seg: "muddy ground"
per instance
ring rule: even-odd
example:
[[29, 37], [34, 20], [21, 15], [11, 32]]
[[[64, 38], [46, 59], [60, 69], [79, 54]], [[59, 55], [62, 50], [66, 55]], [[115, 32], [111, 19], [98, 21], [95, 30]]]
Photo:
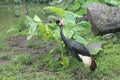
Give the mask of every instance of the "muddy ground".
[[[8, 38], [4, 41], [7, 43], [11, 50], [18, 51], [18, 52], [21, 51], [19, 52], [32, 53], [38, 54], [41, 53], [48, 53], [52, 48], [57, 46], [57, 43], [55, 42], [45, 42], [45, 41], [41, 39], [33, 38], [32, 39], [28, 41], [25, 36], [20, 36], [16, 37]], [[34, 45], [35, 42], [37, 45]], [[42, 46], [39, 46], [40, 45]]]

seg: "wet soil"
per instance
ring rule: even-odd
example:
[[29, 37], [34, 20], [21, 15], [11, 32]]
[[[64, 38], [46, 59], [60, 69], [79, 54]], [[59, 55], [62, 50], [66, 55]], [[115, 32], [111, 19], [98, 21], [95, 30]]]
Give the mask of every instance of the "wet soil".
[[[35, 54], [43, 53], [47, 53], [53, 48], [57, 46], [57, 44], [54, 40], [54, 42], [47, 42], [41, 39], [36, 38], [32, 38], [32, 39], [28, 41], [26, 38], [26, 36], [21, 36], [17, 37], [14, 37], [8, 38], [5, 40], [7, 44], [10, 48], [10, 50], [19, 52], [32, 53], [37, 53]], [[35, 44], [39, 45], [38, 47], [29, 45], [30, 44], [34, 43], [32, 44], [37, 43]], [[43, 46], [39, 46], [41, 45], [43, 45]]]

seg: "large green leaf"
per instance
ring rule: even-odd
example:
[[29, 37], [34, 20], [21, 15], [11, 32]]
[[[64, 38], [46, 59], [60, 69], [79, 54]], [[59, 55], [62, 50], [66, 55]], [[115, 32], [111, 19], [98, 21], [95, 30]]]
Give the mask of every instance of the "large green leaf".
[[53, 33], [47, 24], [46, 25], [42, 23], [40, 24], [38, 24], [38, 30], [40, 31], [40, 35], [44, 40], [48, 40], [52, 37]]
[[71, 39], [74, 33], [74, 31], [72, 30], [64, 29], [63, 33], [65, 36], [66, 37], [69, 39]]
[[76, 24], [78, 25], [86, 27], [84, 28], [90, 27], [90, 23], [86, 21], [82, 21], [78, 23]]
[[47, 7], [43, 8], [44, 9], [42, 10], [51, 11], [58, 14], [58, 15], [63, 16], [66, 12], [64, 9], [52, 6]]
[[37, 35], [37, 32], [40, 31], [39, 33], [42, 33], [39, 35], [43, 37], [42, 38], [47, 40], [48, 38], [52, 36], [52, 33], [47, 24], [46, 25], [42, 23], [41, 19], [36, 15], [35, 15], [33, 19], [31, 17], [27, 16], [27, 22], [30, 27], [29, 30], [28, 34], [27, 39], [28, 40], [32, 38], [32, 36]]
[[66, 13], [63, 18], [64, 18], [66, 26], [69, 27], [74, 26], [76, 24], [75, 21], [76, 17], [70, 14], [71, 13]]
[[37, 34], [37, 26], [38, 24], [34, 22], [32, 18], [28, 16], [26, 16], [26, 21], [30, 28], [29, 27], [28, 37], [27, 35], [27, 40], [29, 40], [33, 37], [32, 36]]
[[28, 25], [33, 22], [33, 19], [31, 17], [27, 16], [26, 17], [26, 21]]
[[84, 30], [86, 32], [90, 32], [90, 26], [91, 26], [89, 22], [83, 21], [80, 22], [76, 24], [77, 28], [77, 29], [82, 30]]
[[[70, 4], [67, 6], [68, 10], [73, 11], [79, 9], [80, 5], [81, 6], [79, 2], [75, 1], [73, 6], [73, 4]], [[69, 7], [70, 7], [70, 8], [69, 9]]]
[[63, 57], [61, 63], [63, 66], [63, 67], [67, 68], [69, 65], [69, 58], [67, 57]]
[[49, 27], [48, 29], [48, 25], [45, 26], [46, 32], [48, 35], [50, 32]]
[[88, 41], [83, 37], [81, 35], [75, 34], [75, 36], [74, 37], [76, 41], [81, 43], [85, 45], [89, 44], [88, 43]]
[[120, 6], [120, 1], [118, 0], [105, 0], [105, 2], [111, 4], [115, 6]]
[[63, 18], [64, 18], [66, 22], [66, 26], [67, 25], [75, 26], [76, 22], [75, 24], [76, 18], [77, 17], [82, 17], [72, 12], [68, 11], [64, 14]]
[[58, 27], [55, 31], [54, 29], [54, 33], [53, 36], [57, 42], [61, 37], [60, 36], [60, 29]]
[[65, 16], [63, 16], [65, 20], [69, 20], [74, 21], [76, 20], [76, 17], [82, 17], [72, 12], [68, 11], [63, 15]]
[[33, 20], [37, 22], [41, 22], [41, 19], [36, 15], [35, 14]]
[[84, 8], [85, 8], [89, 5], [94, 2], [97, 2], [94, 0], [89, 0], [85, 2], [82, 4], [83, 9]]
[[33, 37], [32, 36], [36, 34], [37, 27], [37, 23], [32, 22], [31, 24], [30, 22], [30, 28], [28, 34], [30, 35], [27, 36], [27, 40], [29, 40]]

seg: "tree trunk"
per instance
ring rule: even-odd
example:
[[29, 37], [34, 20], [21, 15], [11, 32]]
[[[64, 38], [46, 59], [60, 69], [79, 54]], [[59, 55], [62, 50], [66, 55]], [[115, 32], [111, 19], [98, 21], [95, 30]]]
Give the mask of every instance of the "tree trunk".
[[23, 10], [24, 10], [24, 14], [27, 15], [29, 14], [28, 11], [27, 1], [26, 0], [22, 0]]

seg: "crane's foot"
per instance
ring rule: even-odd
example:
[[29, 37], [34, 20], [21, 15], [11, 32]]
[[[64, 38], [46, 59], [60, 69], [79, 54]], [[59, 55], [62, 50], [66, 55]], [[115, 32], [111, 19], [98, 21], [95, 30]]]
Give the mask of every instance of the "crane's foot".
[[79, 71], [82, 72], [82, 66], [80, 66]]
[[79, 71], [79, 75], [80, 79], [84, 80], [84, 69], [83, 71], [82, 66], [80, 66]]
[[82, 68], [82, 66], [80, 66], [80, 67], [76, 69], [73, 73], [72, 77], [76, 78], [74, 79], [77, 80], [82, 80], [80, 79], [84, 80], [84, 72]]

